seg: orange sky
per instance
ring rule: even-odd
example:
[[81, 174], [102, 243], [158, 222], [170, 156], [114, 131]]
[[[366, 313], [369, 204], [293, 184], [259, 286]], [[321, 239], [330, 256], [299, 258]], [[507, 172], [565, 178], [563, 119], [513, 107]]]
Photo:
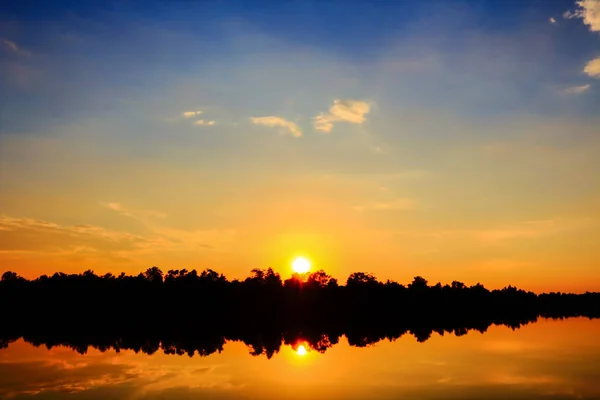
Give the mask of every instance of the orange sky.
[[[493, 289], [510, 284], [536, 291], [573, 291], [600, 290], [599, 245], [600, 239], [598, 177], [589, 166], [598, 163], [590, 153], [598, 150], [596, 142], [570, 148], [536, 150], [533, 144], [511, 144], [495, 149], [464, 144], [443, 148], [442, 159], [431, 160], [429, 168], [393, 168], [363, 172], [357, 167], [335, 173], [314, 167], [307, 161], [318, 156], [319, 142], [336, 140], [333, 134], [324, 138], [314, 135], [299, 139], [264, 135], [260, 140], [274, 148], [272, 153], [265, 153], [260, 161], [241, 155], [235, 168], [227, 158], [179, 164], [177, 150], [158, 148], [159, 156], [153, 160], [131, 158], [126, 154], [111, 155], [118, 142], [97, 147], [74, 135], [62, 134], [52, 138], [3, 138], [0, 150], [0, 171], [2, 211], [0, 218], [0, 270], [13, 270], [29, 278], [58, 271], [79, 272], [89, 268], [99, 273], [123, 271], [136, 274], [155, 264], [163, 269], [215, 269], [234, 279], [246, 276], [250, 269], [272, 267], [287, 276], [292, 258], [300, 254], [310, 258], [315, 269], [323, 269], [343, 280], [353, 271], [372, 272], [382, 280], [391, 279], [407, 282], [419, 274], [431, 282], [461, 280], [470, 285], [479, 282]], [[396, 159], [397, 154], [363, 154], [367, 157]], [[342, 143], [365, 128], [343, 132]], [[532, 133], [542, 130], [539, 124], [532, 124]]]

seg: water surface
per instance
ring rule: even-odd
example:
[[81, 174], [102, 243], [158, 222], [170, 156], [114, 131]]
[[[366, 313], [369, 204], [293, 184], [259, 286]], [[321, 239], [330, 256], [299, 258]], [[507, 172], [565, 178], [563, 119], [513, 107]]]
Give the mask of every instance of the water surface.
[[250, 355], [248, 346], [240, 342], [227, 342], [222, 351], [205, 357], [165, 354], [160, 350], [150, 356], [141, 352], [88, 349], [85, 355], [63, 346], [48, 348], [42, 344], [37, 347], [20, 339], [0, 351], [0, 398], [25, 399], [224, 399], [543, 399], [600, 399], [600, 320], [577, 318], [560, 321], [542, 320], [515, 330], [505, 326], [491, 326], [484, 334], [473, 330], [462, 336], [433, 334], [424, 344], [408, 333], [393, 341], [384, 340], [366, 347], [350, 346], [345, 338], [322, 353], [312, 350], [308, 344], [300, 341], [291, 346], [285, 345], [272, 357]]

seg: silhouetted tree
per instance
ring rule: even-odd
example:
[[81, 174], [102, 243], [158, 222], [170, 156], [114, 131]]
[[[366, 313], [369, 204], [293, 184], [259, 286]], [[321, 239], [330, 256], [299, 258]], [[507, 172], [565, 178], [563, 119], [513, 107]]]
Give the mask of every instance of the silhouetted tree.
[[377, 285], [378, 282], [375, 276], [371, 274], [362, 272], [353, 273], [348, 277], [346, 285], [349, 287], [363, 285]]
[[156, 284], [162, 283], [163, 281], [163, 274], [161, 270], [157, 267], [152, 267], [145, 271], [144, 276], [144, 278], [148, 280], [150, 282]]
[[428, 281], [420, 276], [418, 276], [414, 278], [412, 283], [407, 286], [411, 290], [418, 291], [422, 291], [428, 289]]
[[306, 281], [308, 285], [318, 288], [324, 288], [330, 286], [337, 286], [337, 280], [336, 280], [322, 270], [319, 270], [308, 275], [308, 277]]

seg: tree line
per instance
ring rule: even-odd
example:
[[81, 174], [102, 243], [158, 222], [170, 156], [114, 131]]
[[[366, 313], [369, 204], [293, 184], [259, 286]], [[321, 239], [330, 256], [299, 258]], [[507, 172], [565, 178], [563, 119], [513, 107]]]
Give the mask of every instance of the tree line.
[[510, 286], [497, 290], [489, 290], [480, 284], [469, 286], [457, 281], [445, 285], [439, 284], [431, 285], [419, 275], [406, 285], [391, 281], [381, 282], [372, 274], [361, 272], [352, 273], [343, 285], [322, 270], [302, 275], [296, 274], [285, 280], [272, 269], [253, 269], [248, 277], [242, 280], [229, 280], [222, 274], [210, 269], [199, 273], [195, 270], [170, 270], [165, 274], [157, 266], [137, 275], [113, 274], [98, 275], [90, 270], [80, 274], [57, 273], [28, 280], [13, 272], [5, 272], [0, 281], [0, 302], [3, 306], [0, 322], [0, 336], [24, 336], [31, 333], [84, 336], [92, 332], [97, 335], [152, 335], [177, 336], [181, 332], [212, 333], [235, 340], [251, 332], [300, 332], [311, 331], [347, 333], [368, 327], [384, 332], [397, 332], [424, 329], [436, 330], [483, 329], [492, 324], [516, 326], [539, 317], [600, 317], [600, 293], [575, 294], [553, 293], [537, 294]]
[[282, 330], [271, 326], [227, 329], [212, 327], [201, 329], [194, 327], [190, 330], [181, 330], [165, 329], [153, 332], [139, 330], [135, 332], [121, 330], [114, 326], [109, 330], [98, 332], [72, 332], [65, 327], [30, 331], [12, 330], [12, 334], [5, 330], [0, 330], [0, 349], [5, 348], [20, 338], [37, 347], [44, 346], [49, 349], [58, 346], [65, 346], [81, 354], [86, 354], [90, 348], [105, 352], [110, 350], [118, 352], [127, 350], [151, 355], [160, 351], [169, 355], [182, 355], [203, 357], [222, 352], [228, 342], [242, 342], [247, 346], [250, 355], [271, 358], [285, 345], [295, 350], [302, 346], [309, 351], [324, 353], [339, 342], [344, 335], [349, 345], [355, 347], [368, 347], [385, 340], [392, 342], [405, 335], [411, 335], [420, 343], [427, 341], [433, 334], [462, 336], [471, 331], [485, 333], [491, 324], [509, 326], [514, 330], [531, 323], [536, 322], [538, 318], [526, 319], [514, 319], [505, 320], [472, 321], [470, 325], [441, 323], [433, 321], [429, 324], [409, 325], [396, 322], [385, 324], [336, 326], [332, 324], [327, 327], [305, 326], [295, 326]]

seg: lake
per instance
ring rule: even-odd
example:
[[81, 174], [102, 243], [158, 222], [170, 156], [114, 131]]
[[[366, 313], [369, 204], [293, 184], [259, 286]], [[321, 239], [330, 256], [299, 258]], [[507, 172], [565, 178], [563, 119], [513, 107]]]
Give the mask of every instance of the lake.
[[208, 356], [165, 354], [161, 349], [150, 355], [130, 350], [100, 350], [90, 347], [84, 355], [64, 346], [48, 348], [43, 344], [37, 347], [19, 338], [0, 351], [0, 399], [173, 399], [446, 399], [600, 399], [600, 319], [575, 318], [565, 320], [540, 320], [515, 330], [505, 326], [491, 326], [484, 334], [473, 330], [462, 336], [435, 333], [425, 342], [419, 343], [413, 335], [405, 334], [394, 341], [384, 340], [365, 347], [350, 346], [345, 337], [322, 353], [312, 350], [309, 344], [299, 341], [292, 346], [284, 344], [271, 358], [250, 355], [248, 346], [241, 342], [227, 342], [221, 351]]

